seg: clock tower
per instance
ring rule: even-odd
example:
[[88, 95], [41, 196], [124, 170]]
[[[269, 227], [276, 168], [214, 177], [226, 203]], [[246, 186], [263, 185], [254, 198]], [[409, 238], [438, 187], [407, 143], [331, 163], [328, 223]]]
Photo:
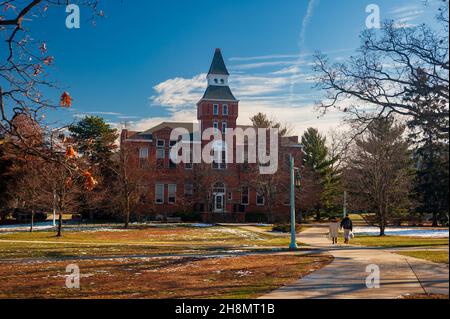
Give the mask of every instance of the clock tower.
[[239, 101], [235, 98], [228, 85], [229, 73], [227, 69], [220, 49], [216, 49], [207, 77], [207, 83], [208, 85], [203, 97], [197, 104], [197, 116], [199, 121], [201, 121], [201, 126], [202, 132], [208, 128], [215, 128], [220, 130], [224, 135], [226, 128], [236, 128], [236, 123], [238, 115], [238, 107]]

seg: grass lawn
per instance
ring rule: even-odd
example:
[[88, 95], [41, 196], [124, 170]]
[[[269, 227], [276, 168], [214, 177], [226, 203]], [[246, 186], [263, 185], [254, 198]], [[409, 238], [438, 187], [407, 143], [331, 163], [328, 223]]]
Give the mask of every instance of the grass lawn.
[[394, 236], [385, 236], [381, 237], [377, 236], [358, 236], [351, 240], [351, 244], [367, 246], [390, 247], [427, 247], [440, 246], [444, 246], [449, 245], [448, 238], [420, 238], [416, 237]]
[[[12, 232], [0, 233], [0, 298], [253, 298], [264, 294], [291, 282], [324, 266], [332, 261], [332, 257], [325, 255], [298, 256], [289, 253], [281, 254], [236, 255], [225, 257], [216, 255], [225, 252], [229, 253], [255, 251], [271, 252], [273, 248], [288, 248], [289, 238], [270, 235], [233, 227], [201, 227], [175, 226], [142, 227], [126, 230], [120, 228], [86, 227], [81, 232], [69, 227], [63, 233], [63, 238], [57, 238], [54, 231], [20, 232]], [[75, 290], [65, 288], [66, 268], [70, 264], [78, 264], [81, 272], [81, 289]]]
[[67, 257], [105, 256], [126, 255], [159, 254], [186, 253], [209, 253], [233, 249], [263, 249], [271, 247], [289, 247], [289, 237], [277, 237], [236, 228], [226, 227], [217, 227], [199, 228], [183, 226], [165, 226], [163, 227], [144, 227], [126, 230], [120, 228], [104, 230], [100, 228], [96, 231], [63, 231], [63, 237], [57, 238], [54, 231], [23, 232], [9, 233], [0, 233], [0, 259], [4, 258]]
[[[11, 264], [7, 263], [0, 266], [0, 298], [168, 298], [230, 298], [235, 299], [254, 298], [260, 296], [325, 266], [332, 261], [332, 257], [323, 255], [298, 256], [292, 255], [262, 256], [245, 256], [225, 258], [194, 258], [190, 257], [129, 259], [111, 260], [94, 260]], [[65, 289], [65, 268], [70, 263], [79, 264], [81, 274], [80, 289]]]
[[408, 256], [416, 258], [423, 259], [437, 263], [442, 263], [449, 264], [449, 255], [447, 251], [406, 251], [402, 252], [396, 252], [396, 253], [401, 255]]

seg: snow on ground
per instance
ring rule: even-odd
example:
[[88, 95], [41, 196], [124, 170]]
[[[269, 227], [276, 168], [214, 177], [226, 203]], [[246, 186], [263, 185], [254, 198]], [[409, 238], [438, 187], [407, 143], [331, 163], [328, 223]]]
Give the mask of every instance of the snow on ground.
[[226, 234], [228, 234], [236, 236], [242, 238], [254, 240], [262, 240], [262, 239], [258, 234], [248, 231], [238, 229], [234, 228], [227, 228], [222, 227], [218, 228], [213, 228], [212, 231], [221, 233]]
[[207, 228], [215, 226], [211, 224], [196, 223], [195, 224], [191, 224], [188, 226], [202, 228]]
[[[386, 235], [397, 236], [419, 237], [438, 238], [449, 238], [449, 229], [435, 229], [413, 228], [393, 227], [389, 227], [385, 231]], [[355, 227], [353, 232], [357, 235], [379, 235], [379, 227]]]
[[[23, 231], [26, 231], [30, 229], [30, 224], [15, 224], [13, 225], [0, 225], [0, 232]], [[34, 230], [44, 230], [53, 228], [53, 223], [54, 222], [50, 221], [49, 222], [35, 223], [33, 227]]]

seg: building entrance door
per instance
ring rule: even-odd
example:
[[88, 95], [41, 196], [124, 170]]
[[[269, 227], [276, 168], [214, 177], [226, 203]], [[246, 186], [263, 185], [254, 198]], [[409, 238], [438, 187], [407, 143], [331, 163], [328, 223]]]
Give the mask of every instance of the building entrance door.
[[225, 188], [224, 184], [220, 183], [218, 183], [214, 185], [213, 190], [213, 211], [216, 213], [220, 213], [225, 212]]

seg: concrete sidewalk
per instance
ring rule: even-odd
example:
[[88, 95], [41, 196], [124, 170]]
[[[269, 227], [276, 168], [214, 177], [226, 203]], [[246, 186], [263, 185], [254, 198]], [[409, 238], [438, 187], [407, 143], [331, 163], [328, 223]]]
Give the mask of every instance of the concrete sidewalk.
[[[327, 236], [328, 228], [313, 227], [302, 232], [300, 240], [314, 248], [329, 252], [335, 259], [331, 264], [307, 276], [288, 286], [283, 287], [262, 297], [262, 299], [301, 299], [308, 298], [331, 299], [390, 299], [409, 294], [449, 294], [449, 270], [448, 265], [439, 264], [391, 253], [386, 250], [352, 246], [332, 246]], [[368, 289], [366, 285], [366, 279], [369, 274], [366, 270], [367, 265], [377, 265], [380, 270], [381, 285], [379, 289]]]

